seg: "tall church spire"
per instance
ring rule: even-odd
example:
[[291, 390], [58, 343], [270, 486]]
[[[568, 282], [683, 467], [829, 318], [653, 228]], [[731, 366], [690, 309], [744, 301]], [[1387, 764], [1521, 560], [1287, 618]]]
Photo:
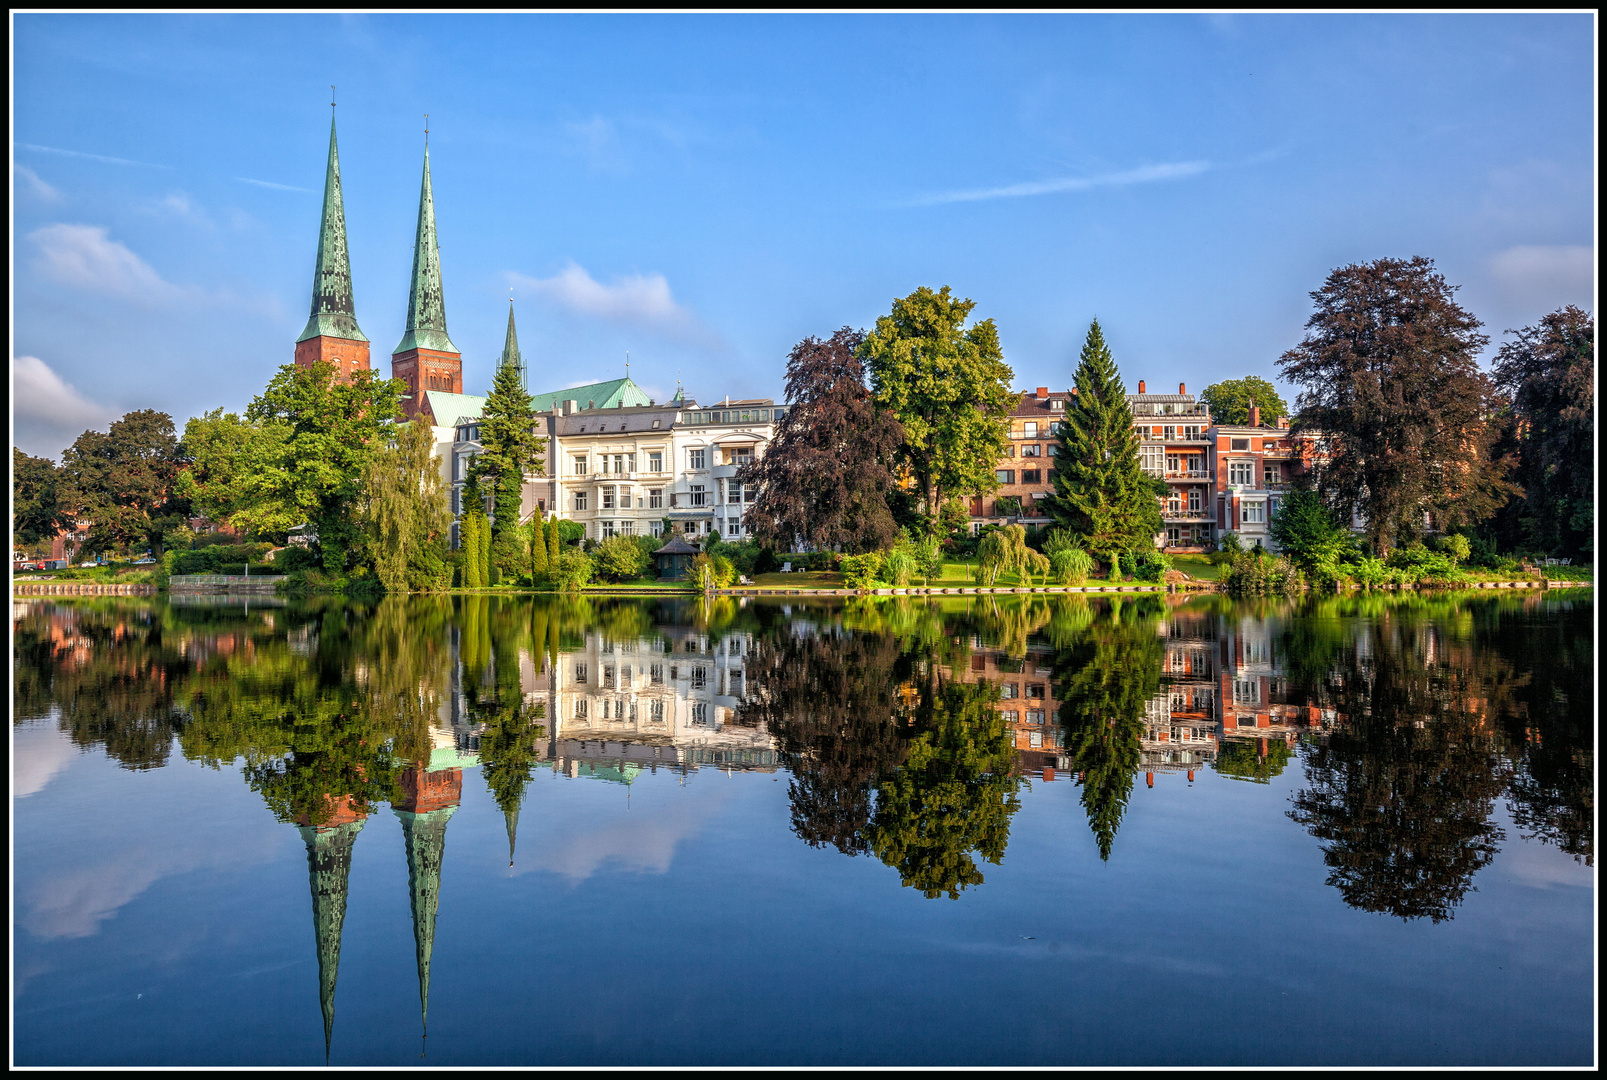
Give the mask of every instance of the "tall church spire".
[[369, 367], [369, 343], [356, 321], [336, 137], [335, 123], [332, 116], [321, 222], [313, 286], [310, 318], [296, 343], [295, 363], [305, 367], [319, 360], [335, 363], [341, 375]]
[[400, 353], [412, 349], [422, 349], [454, 353], [458, 351], [447, 335], [428, 150], [426, 145], [415, 243], [406, 331], [393, 353]]
[[458, 416], [436, 417], [428, 395], [429, 390], [458, 394], [464, 393], [461, 355], [447, 335], [428, 148], [426, 143], [406, 329], [392, 356], [392, 377], [406, 384], [400, 405], [407, 416], [425, 415], [433, 424], [454, 424]]
[[348, 881], [355, 838], [365, 822], [362, 818], [332, 826], [301, 825], [300, 831], [306, 845], [311, 888], [319, 975], [320, 1003], [323, 1016], [327, 1059], [331, 1043], [335, 996], [343, 922], [346, 910]]
[[513, 307], [511, 299], [504, 347], [500, 359], [500, 366], [512, 365], [519, 373], [521, 386], [528, 392], [527, 371], [518, 347]]
[[438, 912], [446, 825], [458, 807], [451, 805], [420, 814], [399, 809], [394, 811], [402, 824], [408, 865], [411, 908], [415, 935], [417, 971], [423, 1023], [427, 1026], [428, 996], [436, 919]]

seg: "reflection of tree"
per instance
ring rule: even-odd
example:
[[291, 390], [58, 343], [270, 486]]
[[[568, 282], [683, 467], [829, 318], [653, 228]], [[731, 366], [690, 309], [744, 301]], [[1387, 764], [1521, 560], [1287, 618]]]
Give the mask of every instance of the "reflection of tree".
[[518, 820], [522, 802], [538, 753], [537, 743], [547, 732], [534, 722], [544, 714], [544, 704], [525, 704], [519, 675], [519, 646], [529, 640], [533, 662], [539, 666], [546, 633], [545, 620], [541, 620], [538, 637], [536, 625], [523, 619], [523, 605], [480, 597], [466, 598], [465, 603], [495, 604], [488, 622], [490, 638], [491, 664], [489, 671], [482, 671], [468, 697], [469, 716], [486, 727], [478, 743], [483, 777], [506, 822], [510, 862], [512, 866]]
[[953, 900], [967, 886], [980, 885], [984, 879], [972, 856], [973, 851], [995, 865], [1003, 858], [1011, 817], [1019, 808], [1019, 779], [1014, 773], [1014, 741], [997, 708], [998, 687], [991, 683], [965, 683], [940, 680], [916, 711], [921, 734], [911, 743], [904, 765], [879, 785], [875, 810], [865, 834], [876, 857], [899, 872], [903, 884], [932, 899], [945, 893]]
[[[1153, 616], [1159, 609], [1152, 605], [1134, 606], [1113, 602], [1106, 615], [1091, 622], [1082, 637], [1061, 636], [1055, 643], [1054, 675], [1061, 700], [1059, 716], [1071, 770], [1078, 774], [1083, 790], [1082, 801], [1103, 859], [1108, 859], [1141, 761], [1141, 739], [1148, 700], [1158, 692], [1164, 649], [1156, 634]], [[1081, 621], [1068, 617], [1066, 624]]]
[[1280, 775], [1293, 756], [1289, 746], [1281, 739], [1230, 739], [1223, 742], [1213, 764], [1215, 771], [1230, 778], [1265, 784]]
[[833, 846], [845, 854], [856, 855], [869, 850], [863, 833], [870, 820], [872, 796], [878, 778], [895, 769], [904, 759], [907, 741], [898, 724], [898, 686], [902, 655], [892, 637], [842, 631], [799, 634], [780, 626], [759, 639], [746, 667], [754, 698], [743, 707], [740, 722], [767, 722], [790, 766], [789, 792], [793, 831], [811, 847]]
[[1398, 619], [1391, 612], [1371, 623], [1367, 650], [1355, 649], [1338, 661], [1334, 703], [1346, 720], [1305, 755], [1307, 788], [1295, 796], [1292, 817], [1323, 842], [1330, 881], [1353, 907], [1411, 918], [1449, 919], [1471, 885], [1472, 876], [1492, 859], [1504, 834], [1488, 820], [1492, 802], [1503, 786], [1496, 740], [1488, 722], [1490, 682], [1456, 661], [1455, 653], [1438, 640], [1438, 629], [1405, 608]]

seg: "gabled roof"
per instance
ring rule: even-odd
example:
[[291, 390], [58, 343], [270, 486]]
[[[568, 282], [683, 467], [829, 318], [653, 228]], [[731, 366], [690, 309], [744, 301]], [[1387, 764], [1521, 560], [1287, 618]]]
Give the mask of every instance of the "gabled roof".
[[617, 405], [630, 406], [649, 406], [649, 398], [632, 380], [627, 377], [618, 379], [573, 387], [532, 395], [532, 409], [537, 412], [549, 411], [560, 407], [564, 401], [577, 400], [582, 408], [611, 408]]
[[423, 393], [438, 426], [447, 427], [455, 427], [465, 422], [477, 419], [483, 414], [486, 400], [484, 396], [465, 395], [439, 391], [428, 390]]

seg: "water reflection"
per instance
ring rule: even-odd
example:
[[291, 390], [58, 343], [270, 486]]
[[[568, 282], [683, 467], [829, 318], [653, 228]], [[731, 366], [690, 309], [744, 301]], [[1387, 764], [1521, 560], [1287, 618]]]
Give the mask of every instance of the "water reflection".
[[1519, 832], [1593, 862], [1592, 604], [1587, 598], [1416, 596], [1238, 602], [1219, 597], [897, 599], [809, 606], [724, 599], [696, 602], [392, 598], [378, 604], [182, 605], [132, 598], [15, 603], [15, 696], [18, 720], [56, 714], [75, 745], [98, 747], [129, 770], [160, 768], [173, 751], [210, 766], [233, 764], [278, 820], [298, 829], [306, 845], [326, 1047], [331, 1039], [352, 850], [370, 817], [388, 803], [404, 836], [423, 1031], [449, 823], [475, 770], [505, 819], [510, 866], [516, 861], [518, 824], [535, 772], [628, 785], [645, 770], [785, 772], [793, 834], [806, 845], [879, 860], [926, 898], [958, 898], [1005, 858], [1012, 820], [1035, 783], [1073, 783], [1100, 858], [1114, 859], [1127, 806], [1157, 782], [1195, 784], [1201, 773], [1267, 788], [1268, 813], [1288, 813], [1321, 847], [1331, 884], [1352, 907], [1404, 918], [1450, 919], [1505, 839], [1493, 811], [1503, 797]]

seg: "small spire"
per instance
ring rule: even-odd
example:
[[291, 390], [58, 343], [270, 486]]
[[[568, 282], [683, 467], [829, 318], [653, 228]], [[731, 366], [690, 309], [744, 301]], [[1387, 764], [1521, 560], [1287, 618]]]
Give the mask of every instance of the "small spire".
[[518, 371], [522, 387], [528, 392], [527, 370], [518, 347], [512, 298], [510, 296], [510, 306], [504, 346], [499, 361], [500, 366], [512, 366]]

